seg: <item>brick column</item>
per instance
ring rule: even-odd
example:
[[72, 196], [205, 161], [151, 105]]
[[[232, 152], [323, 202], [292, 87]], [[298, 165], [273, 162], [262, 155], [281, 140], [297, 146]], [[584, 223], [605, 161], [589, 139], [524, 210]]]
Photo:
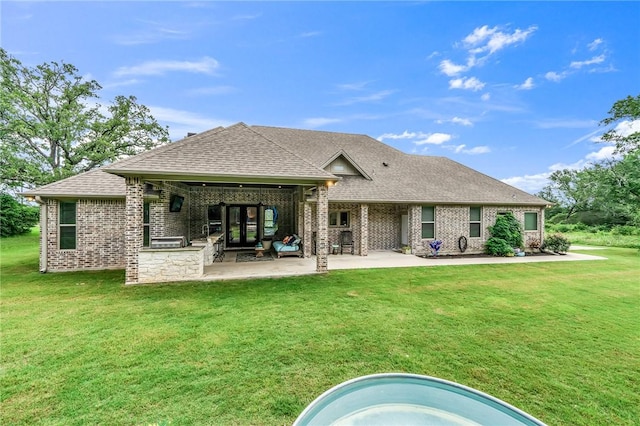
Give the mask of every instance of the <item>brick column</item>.
[[316, 252], [317, 272], [326, 272], [328, 269], [328, 206], [328, 188], [325, 182], [317, 185], [317, 241]]
[[143, 184], [140, 178], [136, 178], [126, 177], [126, 194], [125, 213], [126, 217], [125, 230], [125, 240], [126, 284], [134, 284], [138, 282], [138, 253], [143, 245]]
[[360, 256], [368, 256], [368, 204], [361, 204], [359, 212], [360, 216]]
[[409, 229], [408, 242], [411, 247], [413, 252], [422, 249], [422, 207], [419, 205], [408, 205], [408, 227]]
[[303, 227], [304, 231], [303, 240], [303, 249], [304, 257], [307, 258], [311, 256], [312, 252], [313, 239], [312, 218], [312, 211], [310, 203], [304, 201], [302, 211], [303, 209]]

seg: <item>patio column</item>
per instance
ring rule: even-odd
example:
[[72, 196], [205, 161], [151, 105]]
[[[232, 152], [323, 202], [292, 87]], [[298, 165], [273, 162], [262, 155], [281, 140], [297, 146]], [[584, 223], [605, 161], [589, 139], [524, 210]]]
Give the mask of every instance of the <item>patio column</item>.
[[360, 226], [360, 256], [368, 256], [368, 204], [361, 204], [359, 212]]
[[326, 183], [320, 183], [317, 187], [317, 233], [316, 252], [317, 272], [327, 272], [328, 268], [328, 187]]
[[303, 249], [304, 257], [307, 258], [311, 256], [312, 252], [313, 237], [312, 220], [312, 211], [311, 204], [304, 201], [302, 211], [303, 209]]
[[143, 184], [141, 178], [131, 177], [126, 177], [126, 184], [125, 221], [125, 259], [126, 263], [125, 278], [125, 284], [134, 284], [138, 283], [138, 254], [143, 244]]

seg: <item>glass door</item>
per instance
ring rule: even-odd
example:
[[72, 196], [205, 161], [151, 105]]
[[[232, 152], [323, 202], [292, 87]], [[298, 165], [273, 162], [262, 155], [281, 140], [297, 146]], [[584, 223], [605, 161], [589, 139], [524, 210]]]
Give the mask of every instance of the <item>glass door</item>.
[[258, 240], [258, 221], [259, 210], [258, 206], [229, 205], [227, 209], [227, 246], [234, 247], [254, 247]]

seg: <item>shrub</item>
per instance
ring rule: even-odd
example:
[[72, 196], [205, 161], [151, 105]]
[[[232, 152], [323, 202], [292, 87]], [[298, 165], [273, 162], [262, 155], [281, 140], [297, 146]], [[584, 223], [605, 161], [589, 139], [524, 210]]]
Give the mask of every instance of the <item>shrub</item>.
[[555, 234], [546, 237], [542, 247], [543, 250], [550, 251], [557, 253], [563, 253], [567, 252], [571, 244], [569, 240], [565, 238], [562, 234]]
[[489, 227], [490, 236], [506, 241], [509, 246], [513, 248], [517, 247], [522, 248], [523, 246], [523, 235], [522, 226], [511, 212], [507, 212], [509, 213], [498, 215], [494, 226]]
[[485, 244], [485, 251], [489, 254], [495, 256], [507, 256], [514, 253], [513, 249], [508, 242], [500, 238], [492, 237], [487, 240]]
[[640, 235], [640, 227], [629, 226], [627, 225], [625, 226], [617, 226], [613, 227], [611, 231], [613, 235], [622, 235], [627, 236], [636, 235]]
[[15, 198], [3, 192], [0, 196], [0, 236], [5, 237], [23, 234], [27, 233], [39, 221], [39, 210], [37, 207], [20, 204]]

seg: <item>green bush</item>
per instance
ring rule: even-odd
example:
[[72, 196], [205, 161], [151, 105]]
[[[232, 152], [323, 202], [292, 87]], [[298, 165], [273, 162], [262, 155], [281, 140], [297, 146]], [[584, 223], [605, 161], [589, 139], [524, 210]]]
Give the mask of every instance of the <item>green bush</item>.
[[640, 227], [625, 225], [627, 226], [616, 226], [612, 228], [611, 233], [614, 235], [623, 235], [627, 236], [636, 235], [640, 235]]
[[0, 236], [5, 237], [24, 234], [28, 232], [39, 221], [39, 208], [37, 207], [20, 204], [15, 198], [3, 192], [0, 196]]
[[485, 245], [485, 251], [489, 254], [495, 256], [507, 256], [514, 253], [513, 249], [506, 240], [496, 237], [492, 237], [488, 239]]
[[490, 226], [489, 229], [491, 236], [506, 241], [509, 246], [513, 248], [523, 248], [523, 235], [522, 226], [511, 212], [497, 216], [494, 226]]
[[551, 251], [557, 253], [564, 253], [568, 251], [571, 244], [569, 240], [560, 234], [555, 234], [546, 237], [544, 242], [541, 248], [546, 251]]

